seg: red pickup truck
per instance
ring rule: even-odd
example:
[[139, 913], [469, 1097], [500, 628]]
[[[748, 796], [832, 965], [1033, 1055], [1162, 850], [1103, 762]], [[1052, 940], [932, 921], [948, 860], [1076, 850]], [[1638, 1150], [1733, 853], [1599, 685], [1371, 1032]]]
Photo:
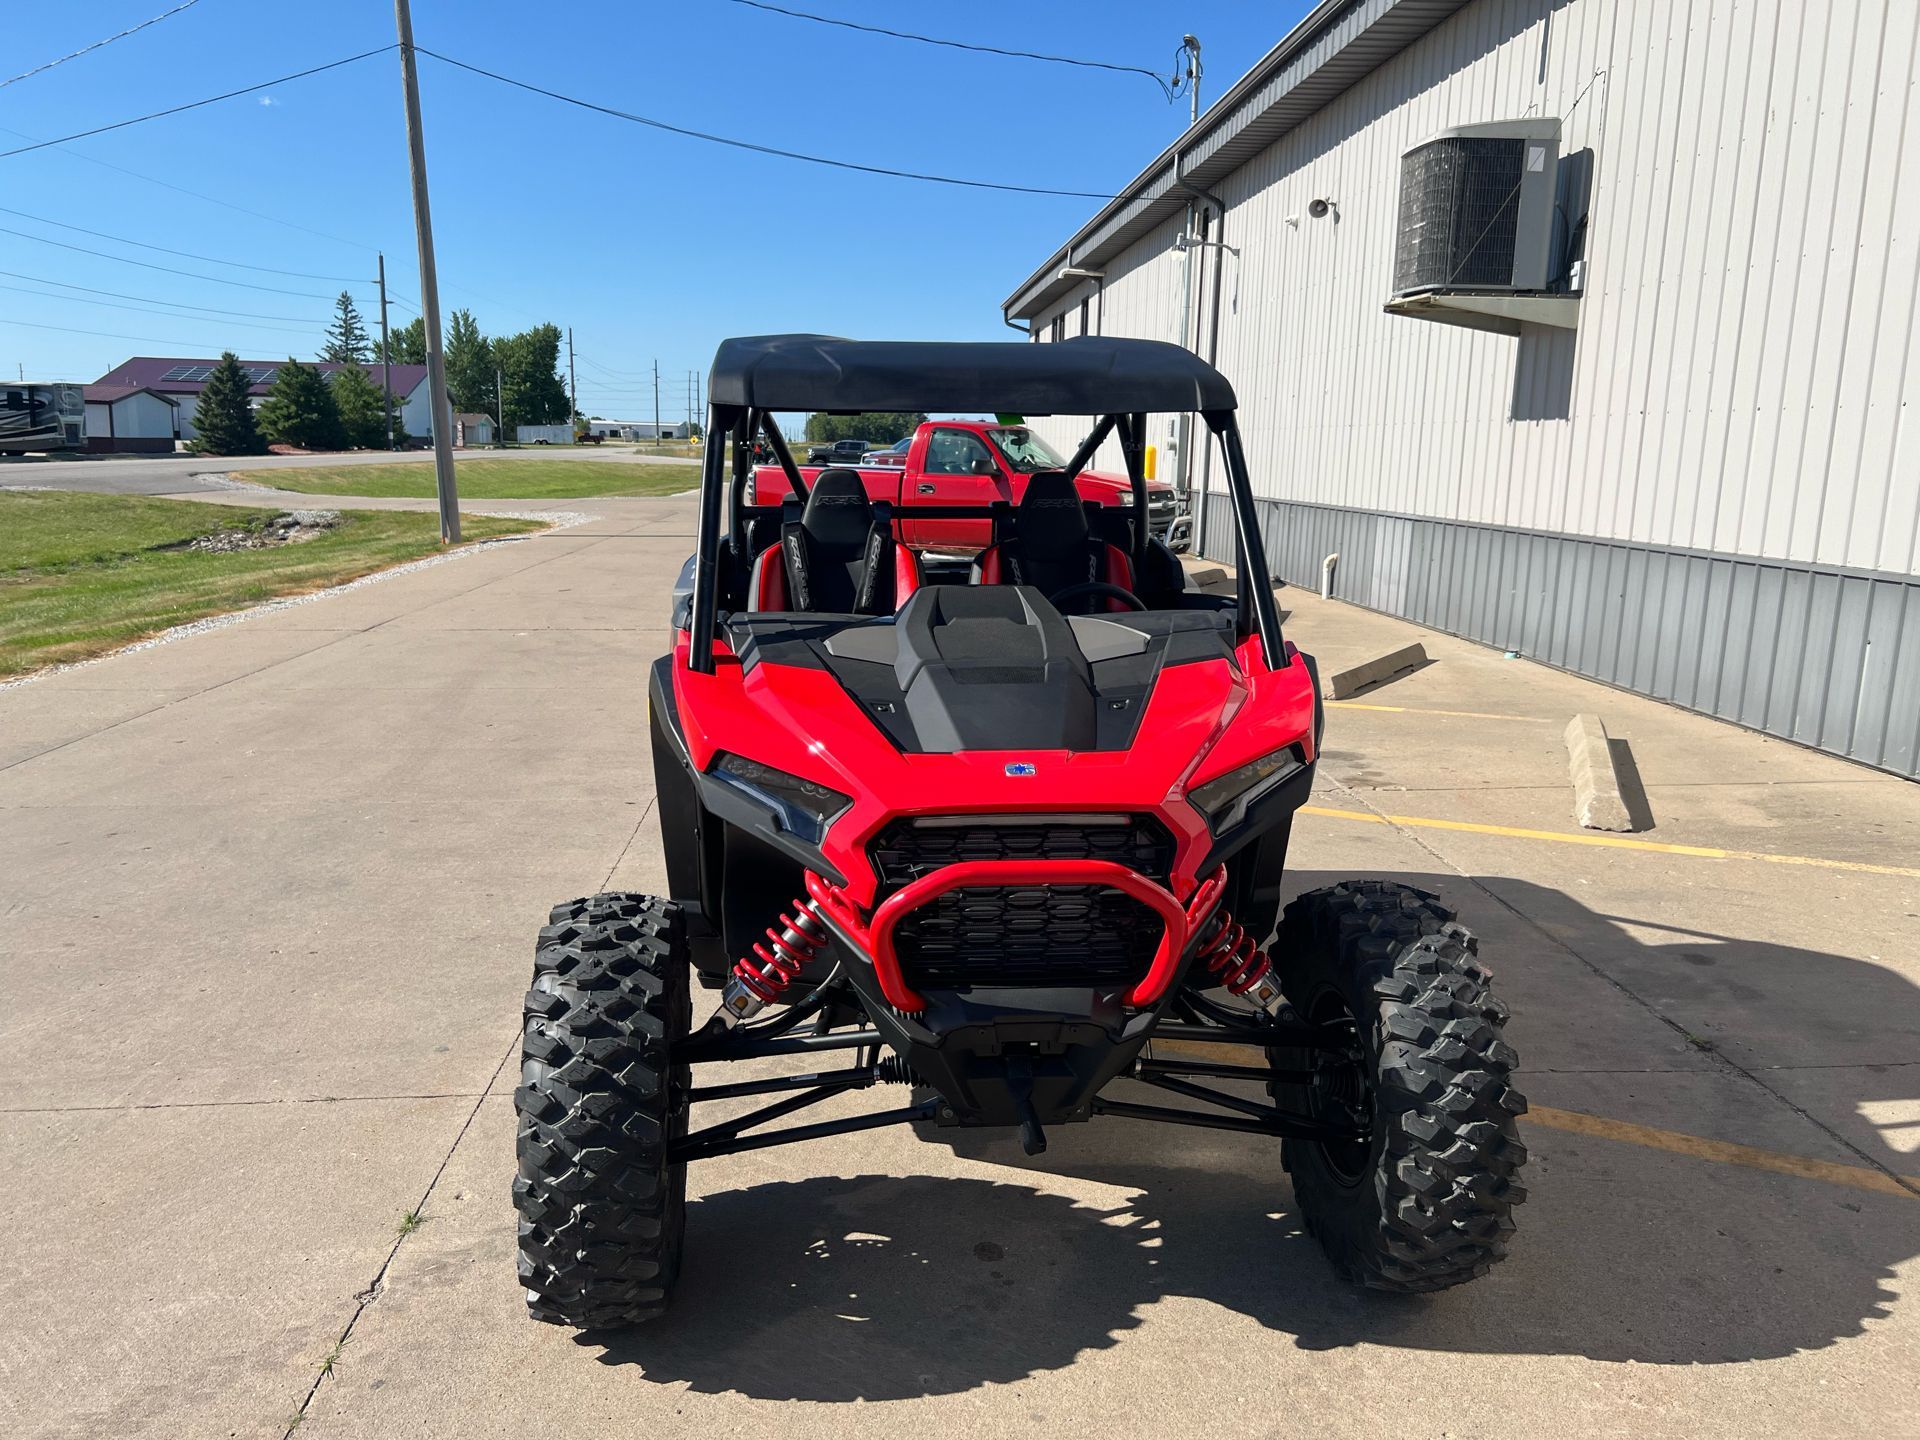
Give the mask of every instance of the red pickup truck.
[[[914, 506], [986, 506], [999, 499], [1017, 505], [1025, 491], [1027, 477], [1037, 471], [1064, 469], [1068, 462], [1024, 425], [959, 419], [923, 422], [913, 437], [903, 465], [857, 467], [872, 500], [893, 505], [896, 531], [904, 544], [947, 553], [976, 553], [993, 543], [987, 518], [914, 519]], [[1177, 551], [1186, 547], [1188, 526], [1179, 516], [1174, 489], [1163, 482], [1147, 481], [1149, 532]], [[1082, 498], [1110, 505], [1131, 504], [1131, 489], [1126, 476], [1083, 470], [1076, 480]], [[775, 507], [792, 494], [792, 487], [777, 464], [755, 467], [753, 504]], [[809, 482], [825, 467], [806, 466], [800, 472]]]

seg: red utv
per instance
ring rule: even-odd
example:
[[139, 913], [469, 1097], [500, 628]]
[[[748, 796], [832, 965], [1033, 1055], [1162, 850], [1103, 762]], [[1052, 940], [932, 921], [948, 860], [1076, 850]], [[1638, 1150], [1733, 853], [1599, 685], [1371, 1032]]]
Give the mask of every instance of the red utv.
[[[666, 1310], [680, 1265], [689, 1161], [889, 1125], [1012, 1128], [1035, 1154], [1053, 1127], [1102, 1117], [1209, 1127], [1279, 1142], [1299, 1210], [1341, 1273], [1376, 1290], [1427, 1292], [1474, 1278], [1502, 1257], [1521, 1189], [1514, 1055], [1472, 937], [1434, 896], [1385, 881], [1355, 880], [1280, 901], [1291, 819], [1311, 787], [1322, 722], [1312, 662], [1283, 639], [1271, 589], [1254, 582], [1238, 600], [1187, 590], [1181, 566], [1147, 531], [1142, 457], [1149, 413], [1198, 413], [1222, 454], [1240, 576], [1268, 575], [1230, 385], [1190, 352], [1157, 342], [1088, 338], [1047, 345], [871, 343], [788, 335], [726, 341], [714, 360], [697, 543], [673, 602], [674, 649], [651, 674], [651, 729], [669, 895], [604, 894], [557, 906], [538, 941], [517, 1104], [520, 1273], [535, 1318], [591, 1329], [638, 1322]], [[1034, 476], [1017, 505], [989, 506], [993, 543], [970, 563], [933, 563], [897, 542], [893, 516], [848, 469], [802, 477], [773, 415], [814, 409], [1088, 416], [1092, 428], [1062, 471]], [[1073, 477], [1116, 438], [1134, 491], [1131, 507], [1088, 504]], [[906, 1103], [780, 1127], [782, 1118], [852, 1091], [901, 1086]], [[777, 509], [752, 505], [751, 452], [762, 441], [784, 470], [793, 496]], [[700, 1066], [784, 1055], [806, 1072], [717, 1083]], [[766, 1104], [695, 1125], [695, 1101], [766, 1098]], [[692, 982], [720, 993], [713, 1017], [694, 1024]], [[1143, 1104], [1147, 1086], [1180, 1103]]]

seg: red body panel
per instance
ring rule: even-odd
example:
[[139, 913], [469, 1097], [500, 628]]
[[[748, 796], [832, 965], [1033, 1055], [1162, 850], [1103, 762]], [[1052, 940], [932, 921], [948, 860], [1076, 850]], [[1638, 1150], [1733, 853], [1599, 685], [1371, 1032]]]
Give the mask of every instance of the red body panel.
[[[719, 750], [733, 751], [855, 797], [852, 806], [831, 825], [821, 847], [825, 859], [847, 878], [844, 896], [863, 911], [873, 906], [878, 885], [865, 853], [869, 840], [896, 815], [1122, 812], [1157, 813], [1177, 841], [1171, 880], [1175, 898], [1191, 898], [1211, 839], [1204, 821], [1185, 797], [1190, 789], [1268, 752], [1296, 743], [1313, 758], [1313, 690], [1306, 666], [1289, 647], [1286, 666], [1269, 670], [1255, 640], [1242, 643], [1236, 659], [1178, 665], [1161, 671], [1130, 750], [1085, 752], [1010, 750], [908, 755], [896, 749], [828, 671], [762, 662], [749, 671], [722, 649], [712, 676], [689, 671], [684, 636], [676, 645], [673, 687], [690, 759], [703, 772]], [[1034, 766], [1032, 774], [1008, 775], [1012, 763]]]

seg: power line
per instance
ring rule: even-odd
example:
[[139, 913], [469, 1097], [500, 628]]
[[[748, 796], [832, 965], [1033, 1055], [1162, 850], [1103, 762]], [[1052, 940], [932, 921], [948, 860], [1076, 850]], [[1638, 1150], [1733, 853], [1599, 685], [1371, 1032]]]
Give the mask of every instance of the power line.
[[0, 269], [0, 274], [15, 279], [98, 295], [183, 309], [204, 311], [212, 315], [265, 320], [286, 320], [302, 324], [320, 325], [308, 318], [264, 314], [257, 312], [240, 312], [163, 300], [157, 298], [111, 291]]
[[196, 5], [200, 0], [185, 0], [164, 12], [138, 24], [85, 46], [80, 49], [47, 62], [0, 82], [0, 88], [4, 88], [73, 60], [132, 35]]
[[136, 343], [203, 348], [216, 342], [203, 339], [191, 340], [129, 335], [112, 332], [104, 332], [12, 319], [0, 320], [0, 328], [8, 325], [131, 341]]
[[[223, 208], [349, 247], [373, 252], [379, 248], [268, 214], [187, 188], [49, 141], [66, 156]], [[0, 132], [31, 141], [38, 141], [41, 137], [0, 125]]]
[[361, 279], [278, 269], [182, 251], [148, 243], [0, 206], [0, 213], [6, 214], [131, 246], [214, 264], [294, 278], [302, 278], [347, 284], [367, 283]]
[[49, 140], [0, 152], [0, 160], [175, 115], [346, 66], [392, 50], [396, 46], [389, 44], [351, 56], [217, 95]]
[[1177, 92], [1157, 73], [1145, 68], [1013, 49], [934, 37], [805, 12], [767, 3], [762, 0], [731, 0], [732, 3], [805, 21], [929, 45], [1012, 58], [1017, 58], [1113, 72], [1141, 75], [1154, 81], [1171, 103]]
[[321, 335], [325, 333], [324, 327], [315, 325], [302, 329], [238, 319], [221, 319], [211, 316], [183, 315], [171, 310], [157, 309], [150, 306], [95, 299], [79, 295], [65, 295], [50, 291], [38, 290], [23, 286], [0, 284], [0, 289], [45, 298], [56, 298], [68, 303], [78, 303], [170, 318], [194, 319], [226, 327], [239, 326], [272, 331], [285, 334]]
[[0, 232], [44, 244], [122, 263], [208, 282], [297, 297], [330, 301], [336, 297], [312, 292], [299, 292], [191, 272], [103, 252], [0, 226]]
[[519, 89], [594, 112], [669, 133], [742, 150], [849, 171], [977, 189], [1046, 196], [1110, 200], [1116, 197], [1107, 192], [1087, 192], [1000, 183], [915, 172], [816, 156], [699, 131], [587, 101], [478, 67], [416, 45], [416, 51], [455, 67]]

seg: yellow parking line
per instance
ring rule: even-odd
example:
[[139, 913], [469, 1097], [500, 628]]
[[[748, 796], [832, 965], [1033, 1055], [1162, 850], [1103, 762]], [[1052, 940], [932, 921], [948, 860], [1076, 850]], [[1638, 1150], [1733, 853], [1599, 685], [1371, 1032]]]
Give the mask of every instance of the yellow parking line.
[[1526, 1116], [1528, 1122], [1558, 1130], [1633, 1144], [1681, 1155], [1781, 1174], [1818, 1180], [1911, 1199], [1920, 1199], [1920, 1177], [1896, 1177], [1869, 1167], [1806, 1158], [1582, 1113], [1533, 1105]]
[[1568, 833], [1400, 815], [1385, 815], [1308, 805], [1300, 807], [1301, 813], [1374, 824], [1389, 824], [1504, 837], [1706, 858], [1805, 866], [1920, 880], [1920, 869], [1825, 858], [1657, 842], [1618, 836]]
[[[1683, 1156], [1852, 1187], [1909, 1199], [1920, 1199], [1920, 1176], [1897, 1177], [1873, 1168], [1807, 1158], [1583, 1113], [1533, 1105], [1524, 1118], [1527, 1124], [1665, 1151]], [[1153, 1051], [1235, 1063], [1249, 1063], [1244, 1047], [1198, 1042], [1154, 1040]]]
[[1417, 707], [1406, 707], [1347, 701], [1324, 701], [1325, 707], [1366, 710], [1387, 713], [1396, 713], [1530, 723], [1555, 723], [1547, 718]]

